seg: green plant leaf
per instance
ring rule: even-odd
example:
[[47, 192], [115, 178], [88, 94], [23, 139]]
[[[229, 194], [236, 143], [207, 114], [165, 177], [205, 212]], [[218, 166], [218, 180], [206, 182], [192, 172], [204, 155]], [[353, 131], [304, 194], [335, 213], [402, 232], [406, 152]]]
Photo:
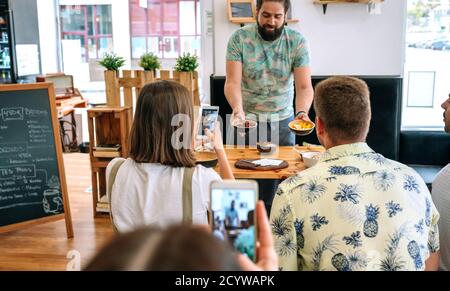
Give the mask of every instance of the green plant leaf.
[[161, 65], [159, 58], [154, 54], [150, 52], [151, 53], [146, 53], [141, 56], [140, 61], [140, 66], [145, 70], [149, 70], [149, 71], [153, 70], [160, 69]]
[[103, 59], [100, 61], [99, 62], [100, 65], [104, 67], [108, 70], [117, 71], [125, 64], [125, 59], [122, 57], [121, 57], [114, 53], [106, 53], [103, 55]]
[[184, 54], [176, 59], [176, 64], [174, 68], [175, 71], [184, 72], [192, 72], [194, 71], [199, 67], [198, 58], [196, 55], [192, 55], [189, 53], [184, 53]]

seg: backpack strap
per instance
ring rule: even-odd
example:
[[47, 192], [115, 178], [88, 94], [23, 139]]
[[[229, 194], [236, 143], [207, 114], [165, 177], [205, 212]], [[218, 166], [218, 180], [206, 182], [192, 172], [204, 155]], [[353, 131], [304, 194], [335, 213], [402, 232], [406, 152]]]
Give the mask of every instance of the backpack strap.
[[112, 197], [112, 188], [116, 178], [117, 173], [120, 167], [125, 161], [125, 159], [121, 158], [116, 161], [112, 167], [108, 177], [107, 190], [107, 194], [109, 205], [109, 209], [110, 217], [114, 231], [118, 233], [118, 231], [114, 223], [113, 215], [112, 214], [112, 207], [111, 203]]
[[195, 169], [195, 167], [185, 167], [184, 169], [183, 182], [182, 191], [182, 195], [183, 221], [182, 219], [183, 224], [191, 224], [193, 223], [193, 219], [192, 215], [193, 211], [192, 202], [192, 182], [193, 176]]

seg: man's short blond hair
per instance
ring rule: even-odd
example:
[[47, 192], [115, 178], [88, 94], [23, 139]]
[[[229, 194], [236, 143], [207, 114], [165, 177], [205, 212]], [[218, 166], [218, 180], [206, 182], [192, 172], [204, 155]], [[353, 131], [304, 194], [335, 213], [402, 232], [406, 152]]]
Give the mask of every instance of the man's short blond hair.
[[360, 79], [346, 76], [338, 76], [329, 78], [319, 83], [315, 88], [314, 107], [317, 116], [323, 121], [326, 130], [332, 140], [339, 141], [350, 141], [365, 140], [368, 132], [371, 118], [370, 93], [367, 84]]

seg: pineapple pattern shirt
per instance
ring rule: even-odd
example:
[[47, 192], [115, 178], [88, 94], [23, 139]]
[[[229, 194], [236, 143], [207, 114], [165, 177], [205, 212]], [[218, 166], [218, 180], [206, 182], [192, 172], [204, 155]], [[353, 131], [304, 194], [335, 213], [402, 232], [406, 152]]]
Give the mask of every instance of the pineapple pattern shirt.
[[273, 202], [270, 219], [281, 270], [338, 270], [342, 271], [359, 270], [423, 270], [430, 253], [439, 251], [439, 237], [437, 225], [439, 215], [432, 201], [427, 187], [419, 175], [412, 169], [402, 164], [385, 158], [368, 147], [365, 142], [333, 147], [326, 151], [317, 164], [313, 167], [298, 173], [280, 184]]
[[242, 63], [243, 68], [241, 90], [242, 90], [243, 108], [246, 113], [258, 115], [263, 114], [272, 121], [277, 121], [289, 118], [293, 113], [293, 100], [294, 96], [293, 75], [294, 68], [309, 66], [310, 59], [308, 49], [304, 37], [298, 32], [290, 28], [285, 26], [281, 35], [276, 41], [266, 41], [261, 38], [256, 24], [250, 24], [236, 31], [231, 37], [228, 43], [226, 59], [229, 61], [236, 61]]

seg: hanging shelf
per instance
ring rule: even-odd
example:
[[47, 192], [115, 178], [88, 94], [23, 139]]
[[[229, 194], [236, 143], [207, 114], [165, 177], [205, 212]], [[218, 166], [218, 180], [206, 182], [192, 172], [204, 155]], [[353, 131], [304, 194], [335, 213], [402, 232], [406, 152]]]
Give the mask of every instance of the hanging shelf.
[[314, 0], [314, 4], [322, 5], [323, 9], [323, 13], [326, 14], [328, 4], [349, 4], [347, 3], [356, 4], [367, 4], [369, 13], [370, 13], [373, 8], [373, 5], [378, 4], [384, 2], [384, 0]]

